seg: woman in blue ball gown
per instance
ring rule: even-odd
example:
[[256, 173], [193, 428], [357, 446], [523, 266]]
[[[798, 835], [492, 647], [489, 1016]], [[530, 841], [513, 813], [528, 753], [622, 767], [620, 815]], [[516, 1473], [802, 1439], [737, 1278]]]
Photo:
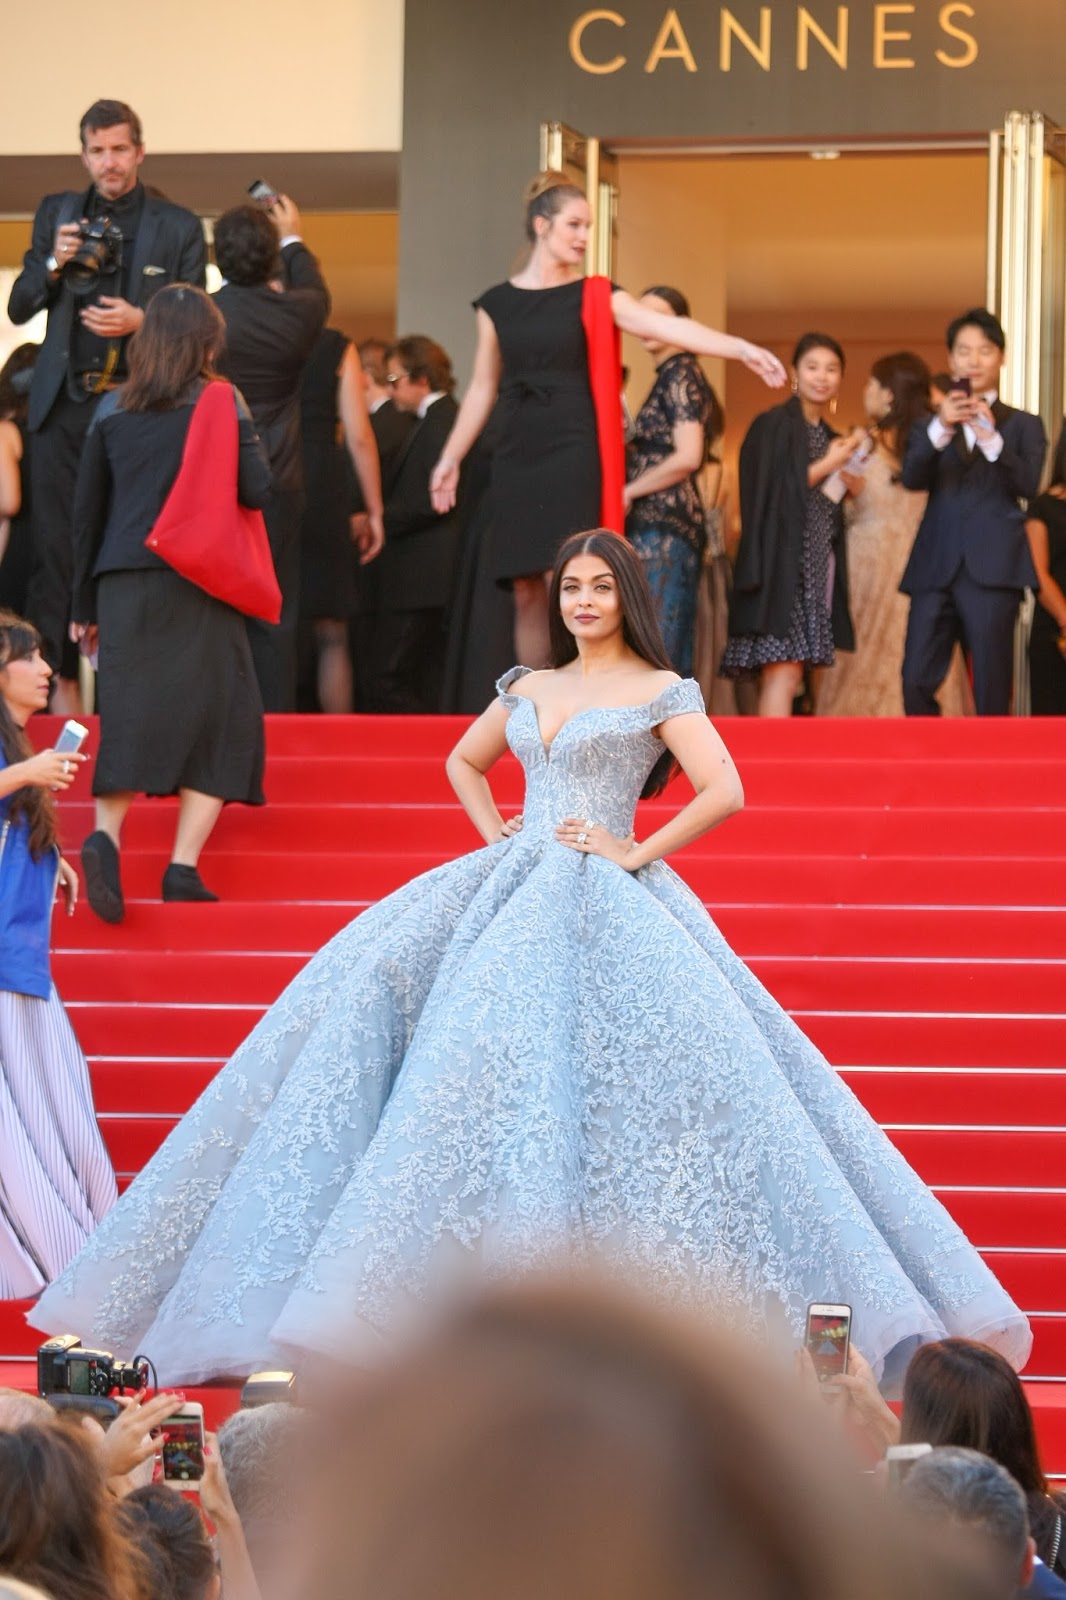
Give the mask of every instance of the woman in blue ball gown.
[[[449, 777], [486, 846], [418, 878], [359, 917], [311, 961], [273, 1006], [31, 1315], [34, 1324], [127, 1354], [147, 1352], [166, 1384], [328, 1359], [371, 1361], [437, 1293], [476, 1273], [508, 1277], [563, 1258], [597, 1257], [653, 1282], [660, 1293], [741, 1320], [773, 1337], [799, 1335], [810, 1300], [851, 1303], [854, 1339], [890, 1388], [915, 1344], [951, 1333], [987, 1340], [1020, 1366], [1031, 1346], [1028, 1324], [965, 1238], [831, 1068], [729, 948], [698, 900], [662, 859], [723, 821], [743, 803], [737, 770], [706, 716], [697, 685], [670, 670], [638, 559], [620, 537], [600, 531], [567, 540], [552, 574], [552, 669], [514, 668], [448, 759]], [[639, 845], [632, 832], [637, 798], [658, 792], [679, 763], [696, 797]], [[485, 775], [510, 747], [528, 780], [522, 817], [502, 819]]]

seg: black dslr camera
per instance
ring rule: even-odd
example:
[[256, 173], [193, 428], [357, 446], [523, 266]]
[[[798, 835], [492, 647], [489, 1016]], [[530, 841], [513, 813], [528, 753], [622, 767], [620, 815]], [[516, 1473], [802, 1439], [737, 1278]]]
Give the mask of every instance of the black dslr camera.
[[120, 1393], [145, 1389], [148, 1384], [148, 1365], [144, 1360], [131, 1363], [116, 1361], [109, 1352], [82, 1348], [76, 1335], [55, 1336], [39, 1347], [37, 1355], [37, 1379], [39, 1395], [107, 1396], [117, 1389]]
[[123, 235], [107, 215], [81, 222], [79, 228], [80, 246], [62, 270], [62, 278], [73, 294], [83, 297], [94, 291], [101, 276], [117, 272], [121, 265]]

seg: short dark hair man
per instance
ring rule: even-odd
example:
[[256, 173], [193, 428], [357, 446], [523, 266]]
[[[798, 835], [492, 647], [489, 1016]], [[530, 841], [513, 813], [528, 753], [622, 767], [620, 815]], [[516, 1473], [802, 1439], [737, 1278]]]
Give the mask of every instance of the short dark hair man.
[[[65, 680], [55, 709], [76, 709], [76, 654], [67, 639], [73, 574], [72, 501], [81, 448], [100, 395], [124, 379], [127, 339], [139, 328], [149, 299], [164, 285], [177, 281], [205, 285], [206, 252], [202, 227], [196, 215], [143, 188], [138, 176], [145, 153], [140, 119], [123, 101], [99, 100], [80, 119], [81, 159], [92, 180], [89, 189], [46, 195], [38, 208], [23, 268], [11, 291], [7, 314], [18, 325], [47, 309], [46, 333], [30, 389], [28, 428], [33, 437], [31, 453], [35, 559], [26, 608], [42, 635], [46, 654]], [[87, 269], [77, 281], [78, 261], [95, 254], [100, 270]], [[81, 238], [86, 223], [99, 232], [106, 218], [112, 227], [94, 240]]]
[[902, 673], [904, 708], [908, 715], [939, 715], [936, 693], [947, 673], [956, 640], [962, 643], [972, 662], [976, 709], [979, 715], [1005, 715], [1011, 707], [1014, 629], [1024, 588], [1038, 586], [1026, 536], [1022, 504], [1037, 493], [1048, 443], [1040, 417], [1004, 405], [997, 395], [1006, 342], [1001, 324], [987, 309], [975, 308], [955, 319], [946, 332], [953, 385], [933, 418], [916, 423], [907, 441], [901, 475], [907, 489], [928, 491], [929, 499], [900, 587], [911, 598]]
[[380, 585], [373, 647], [374, 709], [383, 712], [433, 712], [439, 709], [444, 663], [444, 621], [453, 583], [458, 523], [457, 512], [440, 515], [431, 506], [429, 476], [457, 415], [451, 359], [433, 339], [418, 335], [400, 339], [388, 349], [388, 381], [397, 410], [410, 416], [414, 422], [384, 493], [385, 546], [377, 561]]
[[281, 620], [277, 626], [249, 619], [248, 632], [265, 710], [286, 712], [295, 708], [299, 570], [299, 536], [303, 505], [303, 474], [300, 417], [301, 385], [305, 364], [329, 314], [330, 298], [317, 262], [300, 237], [300, 215], [293, 201], [282, 195], [267, 209], [245, 203], [220, 216], [214, 230], [215, 259], [224, 281], [213, 297], [226, 322], [226, 341], [219, 368], [245, 396], [269, 460], [273, 479], [271, 497], [264, 513], [283, 601]]

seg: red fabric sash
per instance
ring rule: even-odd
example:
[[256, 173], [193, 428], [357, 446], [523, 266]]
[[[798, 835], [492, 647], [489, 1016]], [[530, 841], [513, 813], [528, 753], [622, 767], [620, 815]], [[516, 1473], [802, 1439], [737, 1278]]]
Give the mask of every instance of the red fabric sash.
[[239, 432], [234, 390], [228, 382], [209, 382], [195, 405], [185, 441], [181, 466], [158, 518], [145, 544], [181, 575], [213, 596], [247, 615], [275, 624], [280, 620], [282, 601], [262, 512], [241, 506], [237, 499]]
[[582, 299], [582, 320], [587, 342], [590, 385], [595, 412], [601, 469], [601, 526], [624, 535], [623, 491], [625, 482], [625, 457], [623, 427], [620, 335], [614, 321], [611, 303], [613, 287], [609, 278], [595, 274], [584, 279]]

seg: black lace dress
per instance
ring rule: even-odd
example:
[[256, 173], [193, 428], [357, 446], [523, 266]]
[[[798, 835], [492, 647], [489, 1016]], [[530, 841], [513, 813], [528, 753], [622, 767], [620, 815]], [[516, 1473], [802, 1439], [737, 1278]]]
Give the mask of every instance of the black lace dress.
[[[666, 647], [676, 671], [684, 677], [692, 673], [699, 572], [705, 536], [704, 509], [694, 474], [665, 489], [634, 499], [627, 512], [626, 535], [639, 555], [651, 589]], [[674, 428], [683, 422], [698, 422], [706, 433], [714, 405], [713, 392], [695, 357], [680, 351], [659, 366], [655, 382], [637, 417], [627, 460], [627, 478], [632, 481], [674, 453]]]

